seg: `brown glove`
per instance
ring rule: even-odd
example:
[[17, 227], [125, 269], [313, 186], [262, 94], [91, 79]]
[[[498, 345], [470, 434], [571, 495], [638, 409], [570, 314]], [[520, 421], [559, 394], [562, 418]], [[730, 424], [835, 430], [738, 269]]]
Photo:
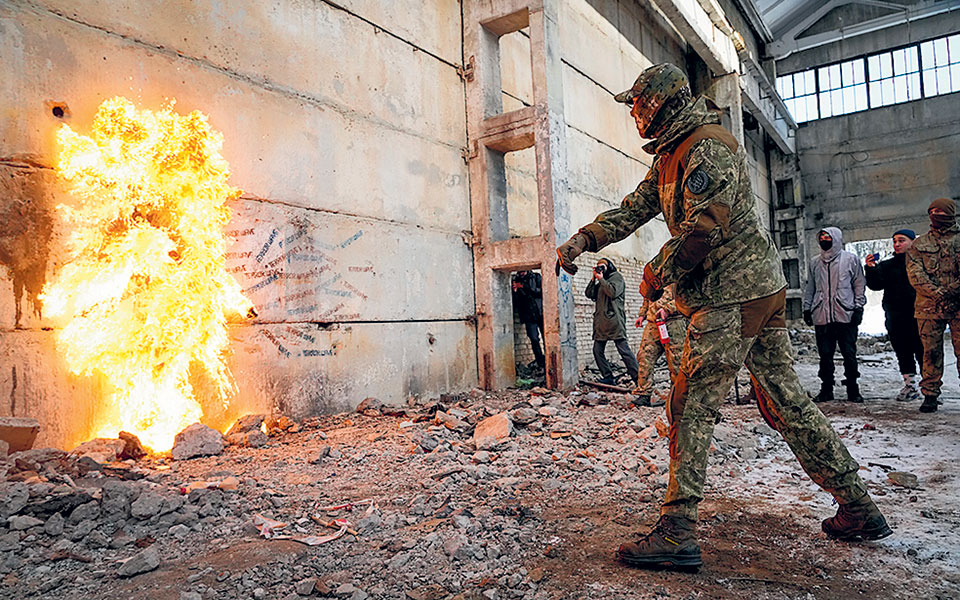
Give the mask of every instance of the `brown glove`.
[[655, 275], [649, 263], [644, 266], [643, 277], [640, 286], [640, 293], [645, 299], [656, 302], [663, 294], [663, 283], [661, 279]]
[[573, 276], [578, 270], [578, 266], [574, 264], [575, 259], [589, 247], [590, 241], [587, 236], [581, 233], [576, 233], [566, 242], [557, 248], [558, 259], [556, 265], [556, 274], [559, 276], [561, 268]]

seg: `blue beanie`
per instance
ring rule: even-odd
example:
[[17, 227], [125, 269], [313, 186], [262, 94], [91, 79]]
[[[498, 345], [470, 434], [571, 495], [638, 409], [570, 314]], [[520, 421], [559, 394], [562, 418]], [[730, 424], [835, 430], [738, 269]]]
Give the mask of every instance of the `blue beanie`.
[[909, 229], [902, 229], [894, 232], [893, 236], [899, 235], [903, 235], [915, 241], [916, 235], [914, 231]]

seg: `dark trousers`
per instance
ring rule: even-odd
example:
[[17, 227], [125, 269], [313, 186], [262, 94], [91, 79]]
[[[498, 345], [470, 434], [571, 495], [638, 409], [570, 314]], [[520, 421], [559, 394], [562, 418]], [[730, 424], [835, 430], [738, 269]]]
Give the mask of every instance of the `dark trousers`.
[[545, 365], [545, 359], [541, 344], [540, 335], [542, 331], [542, 325], [535, 323], [524, 323], [526, 334], [531, 344], [537, 365], [544, 369]]
[[[616, 348], [624, 363], [631, 381], [635, 383], [637, 381], [639, 366], [636, 358], [629, 346], [627, 339], [624, 338], [614, 341]], [[595, 340], [593, 347], [594, 358], [603, 378], [613, 378], [613, 373], [612, 368], [605, 355], [605, 351], [607, 340]]]
[[835, 369], [833, 358], [838, 345], [843, 360], [845, 380], [846, 385], [855, 384], [859, 376], [856, 352], [856, 345], [858, 326], [848, 323], [829, 323], [828, 325], [815, 325], [816, 342], [820, 361], [818, 375], [823, 384], [832, 386], [835, 382], [834, 375]]
[[898, 361], [901, 374], [916, 374], [918, 364], [922, 373], [923, 355], [923, 346], [919, 333], [917, 322], [913, 315], [907, 315], [887, 313], [885, 323], [889, 339]]

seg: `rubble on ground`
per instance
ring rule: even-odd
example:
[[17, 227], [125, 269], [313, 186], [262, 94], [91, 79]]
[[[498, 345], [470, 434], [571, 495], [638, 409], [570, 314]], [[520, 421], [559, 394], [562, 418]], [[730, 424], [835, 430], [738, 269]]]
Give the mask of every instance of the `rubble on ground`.
[[[725, 406], [713, 440], [706, 500], [701, 510], [706, 568], [698, 575], [640, 574], [619, 569], [610, 557], [617, 542], [654, 522], [666, 484], [669, 452], [663, 408], [635, 408], [631, 396], [584, 389], [561, 393], [535, 388], [412, 400], [406, 407], [387, 407], [372, 399], [358, 412], [296, 420], [282, 415], [253, 415], [239, 420], [225, 437], [260, 432], [262, 445], [227, 443], [196, 424], [178, 443], [191, 445], [193, 458], [150, 455], [137, 458], [133, 439], [96, 440], [70, 452], [40, 448], [12, 454], [0, 466], [0, 594], [21, 598], [276, 598], [538, 600], [558, 598], [685, 597], [826, 598], [862, 594], [886, 597], [948, 597], [960, 588], [955, 542], [960, 526], [953, 499], [957, 479], [916, 468], [895, 445], [921, 438], [893, 434], [896, 413], [883, 412], [878, 404], [833, 407], [836, 427], [861, 461], [869, 486], [899, 535], [863, 547], [829, 542], [818, 532], [818, 520], [831, 512], [830, 499], [805, 478], [780, 437], [749, 407]], [[869, 575], [882, 567], [892, 574], [879, 581]], [[851, 564], [871, 566], [851, 574]]]

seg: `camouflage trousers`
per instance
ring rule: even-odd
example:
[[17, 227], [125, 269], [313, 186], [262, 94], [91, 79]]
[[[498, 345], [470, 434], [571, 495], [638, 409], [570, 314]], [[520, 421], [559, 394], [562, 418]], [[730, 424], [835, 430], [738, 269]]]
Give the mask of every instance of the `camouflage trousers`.
[[637, 381], [637, 394], [649, 395], [653, 392], [654, 374], [656, 364], [661, 355], [665, 354], [671, 382], [675, 380], [679, 369], [688, 320], [680, 315], [665, 322], [671, 340], [666, 349], [660, 339], [657, 323], [648, 321], [643, 331], [637, 355], [639, 370]]
[[[923, 346], [923, 360], [921, 366], [922, 378], [920, 384], [921, 393], [925, 396], [939, 396], [941, 391], [944, 362], [943, 340], [946, 324], [950, 325], [952, 342], [955, 355], [960, 358], [960, 317], [952, 319], [917, 319], [918, 326], [921, 342]], [[958, 371], [960, 371], [960, 362], [958, 362]]]
[[866, 486], [858, 474], [858, 466], [826, 418], [801, 386], [793, 367], [794, 357], [785, 324], [785, 291], [738, 305], [702, 308], [693, 314], [688, 328], [679, 375], [673, 387], [667, 409], [670, 426], [670, 461], [669, 480], [662, 513], [696, 519], [698, 503], [702, 500], [708, 452], [720, 407], [741, 366], [746, 363], [758, 393], [758, 404], [764, 417], [784, 438], [811, 479], [843, 504], [854, 501], [867, 494]]

